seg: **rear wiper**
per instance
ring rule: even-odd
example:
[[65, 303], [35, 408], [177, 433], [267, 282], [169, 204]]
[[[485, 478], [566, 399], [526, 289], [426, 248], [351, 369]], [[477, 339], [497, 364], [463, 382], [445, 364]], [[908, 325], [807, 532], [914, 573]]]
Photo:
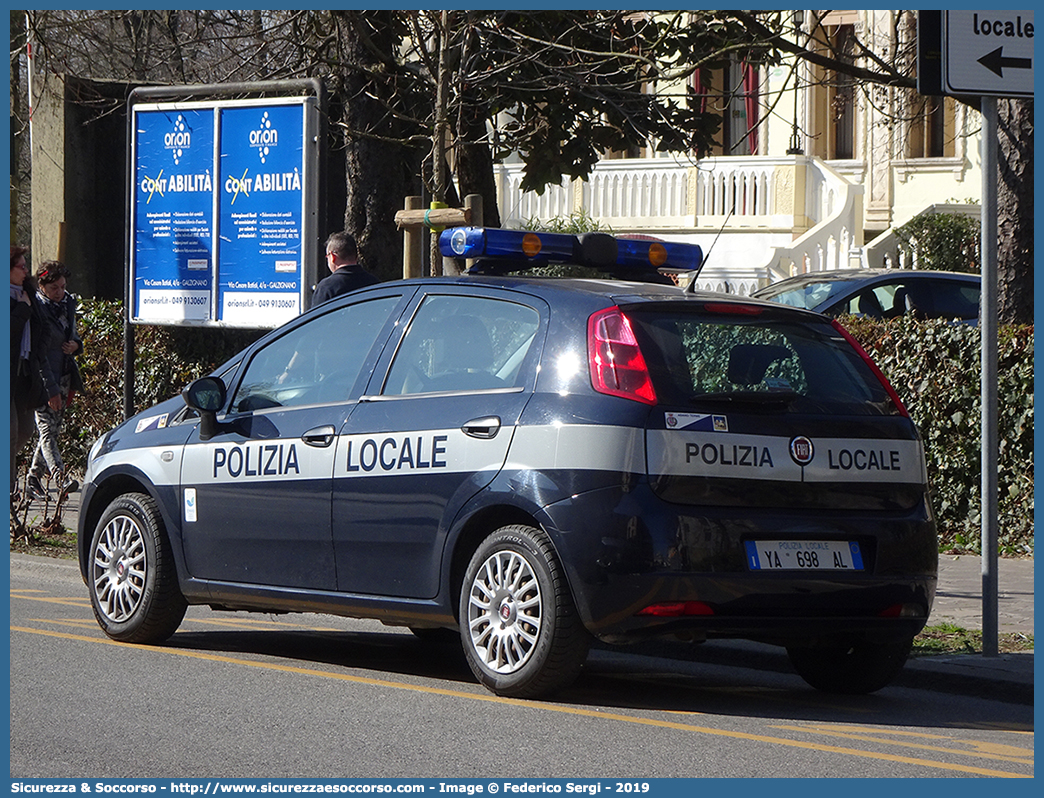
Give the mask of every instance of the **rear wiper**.
[[750, 391], [728, 392], [715, 392], [696, 394], [691, 397], [692, 402], [714, 402], [737, 403], [768, 405], [788, 405], [801, 396], [798, 392], [791, 390], [783, 391]]

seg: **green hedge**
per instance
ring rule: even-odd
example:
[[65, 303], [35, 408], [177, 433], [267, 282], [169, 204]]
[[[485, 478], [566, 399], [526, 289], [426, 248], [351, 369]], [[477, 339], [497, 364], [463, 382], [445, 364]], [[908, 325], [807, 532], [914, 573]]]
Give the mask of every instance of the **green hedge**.
[[[78, 359], [86, 390], [84, 394], [77, 397], [66, 415], [63, 430], [62, 454], [68, 466], [82, 473], [90, 446], [102, 433], [122, 420], [124, 397], [124, 338], [123, 303], [118, 301], [82, 300], [80, 308], [79, 329], [84, 342], [84, 354]], [[135, 385], [134, 400], [136, 412], [178, 394], [188, 382], [209, 372], [266, 332], [262, 330], [240, 330], [160, 326], [135, 326]]]
[[[841, 320], [885, 372], [923, 434], [929, 477], [942, 550], [978, 551], [980, 547], [981, 504], [980, 481], [981, 431], [980, 366], [980, 333], [977, 327], [941, 321], [921, 321], [905, 317], [887, 321], [851, 318]], [[1033, 554], [1033, 326], [1005, 326], [1000, 331], [998, 344], [999, 400], [999, 546], [1002, 553], [1013, 555]]]
[[[980, 352], [978, 327], [940, 322], [920, 322], [908, 317], [882, 322], [848, 317], [843, 323], [883, 368], [921, 430], [925, 441], [934, 506], [943, 550], [978, 551], [980, 523], [980, 398], [979, 394]], [[1005, 554], [1033, 554], [1033, 327], [1004, 327], [999, 341], [1000, 407], [1000, 549]], [[82, 470], [88, 449], [95, 438], [122, 418], [123, 394], [123, 338], [122, 305], [117, 302], [86, 301], [81, 309], [81, 331], [86, 347], [80, 363], [88, 393], [78, 398], [66, 420], [63, 453], [73, 469]], [[169, 327], [136, 327], [136, 406], [139, 410], [178, 393], [192, 379], [207, 372], [260, 336], [263, 332]]]

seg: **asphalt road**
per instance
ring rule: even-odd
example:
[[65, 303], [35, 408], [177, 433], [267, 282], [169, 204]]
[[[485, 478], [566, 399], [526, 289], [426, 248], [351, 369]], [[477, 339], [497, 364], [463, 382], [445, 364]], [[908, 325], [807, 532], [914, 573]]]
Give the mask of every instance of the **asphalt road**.
[[740, 662], [685, 661], [595, 650], [579, 682], [550, 702], [499, 699], [475, 684], [456, 645], [431, 645], [380, 623], [311, 615], [278, 616], [222, 613], [192, 607], [180, 631], [163, 647], [114, 644], [97, 627], [74, 562], [20, 557], [11, 561], [11, 762], [11, 777], [128, 778], [372, 778], [899, 777], [1031, 776], [1033, 772], [1033, 706], [893, 686], [866, 698], [817, 694], [791, 673], [749, 669]]

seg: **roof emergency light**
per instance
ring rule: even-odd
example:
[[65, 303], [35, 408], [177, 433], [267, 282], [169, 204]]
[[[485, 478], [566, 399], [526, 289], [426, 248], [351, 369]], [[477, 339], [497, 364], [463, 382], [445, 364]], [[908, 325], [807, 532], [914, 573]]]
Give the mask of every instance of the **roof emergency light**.
[[621, 237], [616, 239], [618, 249], [617, 264], [623, 268], [644, 269], [653, 268], [668, 272], [686, 272], [699, 270], [702, 264], [703, 252], [699, 245], [650, 239]]
[[567, 234], [544, 233], [476, 227], [459, 227], [443, 231], [439, 239], [440, 250], [443, 256], [470, 259], [487, 258], [517, 260], [521, 259], [542, 263], [572, 261], [577, 242], [575, 236]]
[[636, 276], [641, 273], [673, 272], [678, 273], [698, 270], [702, 264], [703, 254], [699, 245], [663, 241], [649, 237], [617, 237], [601, 232], [584, 233], [579, 235], [473, 227], [459, 227], [442, 231], [439, 240], [440, 252], [446, 257], [486, 260], [481, 272], [490, 272], [490, 261], [502, 261], [504, 270], [514, 271], [551, 263], [571, 263], [625, 276]]

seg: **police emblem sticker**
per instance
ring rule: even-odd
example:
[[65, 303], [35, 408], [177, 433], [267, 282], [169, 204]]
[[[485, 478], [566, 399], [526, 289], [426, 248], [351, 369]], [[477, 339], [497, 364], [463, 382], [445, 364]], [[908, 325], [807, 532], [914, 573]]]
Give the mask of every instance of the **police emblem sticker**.
[[163, 414], [142, 419], [137, 422], [135, 432], [138, 433], [148, 430], [162, 429], [166, 427], [169, 414]]
[[814, 446], [811, 440], [804, 436], [798, 436], [791, 439], [789, 449], [791, 457], [796, 464], [803, 467], [809, 465], [814, 457]]
[[665, 417], [665, 424], [667, 429], [675, 430], [727, 432], [728, 428], [727, 417], [722, 415], [680, 413], [666, 412]]

